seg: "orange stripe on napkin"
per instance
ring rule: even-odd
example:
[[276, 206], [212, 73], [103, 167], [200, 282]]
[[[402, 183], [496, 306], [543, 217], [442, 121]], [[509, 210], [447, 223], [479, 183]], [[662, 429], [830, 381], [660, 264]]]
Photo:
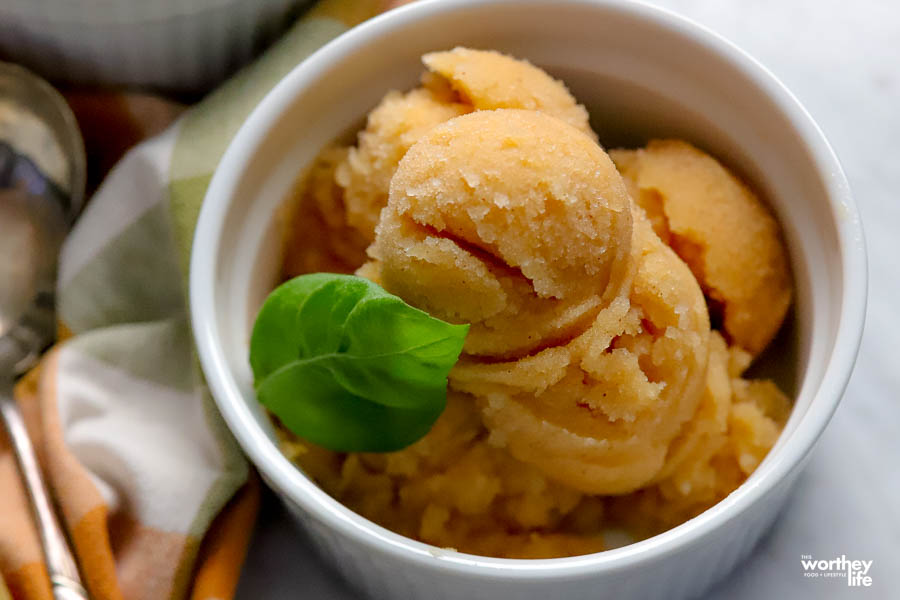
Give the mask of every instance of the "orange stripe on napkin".
[[[0, 515], [0, 572], [12, 597], [17, 600], [46, 600], [53, 598], [43, 561], [43, 557], [37, 532], [32, 520], [32, 515], [19, 474], [16, 462], [5, 433], [0, 426]], [[27, 428], [32, 440], [39, 440], [39, 420], [34, 401], [37, 377], [31, 375], [22, 379], [17, 386], [15, 392]]]
[[15, 600], [43, 600], [51, 598], [51, 592], [44, 565], [39, 541], [31, 517], [31, 512], [26, 500], [13, 455], [4, 433], [0, 433], [0, 488], [3, 492], [0, 496], [0, 573], [5, 581], [10, 592]]
[[108, 534], [106, 503], [86, 470], [66, 446], [58, 409], [56, 386], [56, 377], [58, 370], [58, 349], [53, 349], [44, 359], [41, 366], [39, 397], [42, 425], [45, 471], [54, 496], [59, 504], [63, 520], [70, 535], [81, 569], [85, 586], [94, 598], [100, 600], [119, 600], [123, 597], [117, 582], [115, 561]]
[[247, 483], [230, 502], [214, 521], [202, 545], [198, 559], [198, 566], [191, 595], [191, 600], [207, 600], [232, 598], [239, 578], [241, 568], [248, 548], [260, 502], [260, 482], [254, 471], [249, 477]]
[[87, 511], [74, 527], [70, 527], [71, 534], [80, 565], [85, 585], [94, 598], [111, 599], [123, 598], [118, 586], [114, 560], [110, 550], [110, 543], [108, 531], [108, 507], [104, 504]]
[[14, 600], [53, 600], [52, 592], [46, 570], [43, 562], [28, 564], [11, 573], [4, 573], [4, 578], [9, 591]]

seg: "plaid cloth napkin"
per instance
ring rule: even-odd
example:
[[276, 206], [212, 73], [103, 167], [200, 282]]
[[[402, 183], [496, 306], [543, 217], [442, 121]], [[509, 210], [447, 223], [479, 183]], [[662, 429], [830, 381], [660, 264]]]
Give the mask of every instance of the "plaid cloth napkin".
[[[62, 250], [58, 292], [61, 341], [15, 389], [88, 589], [94, 600], [231, 599], [258, 509], [259, 485], [217, 411], [205, 385], [195, 357], [187, 315], [186, 282], [193, 231], [206, 188], [228, 143], [252, 109], [278, 80], [313, 51], [352, 26], [398, 3], [385, 0], [321, 0], [266, 54], [189, 111], [159, 135], [135, 147], [115, 167], [97, 191]], [[6, 440], [0, 441], [0, 599], [51, 600], [51, 594], [38, 540]]]

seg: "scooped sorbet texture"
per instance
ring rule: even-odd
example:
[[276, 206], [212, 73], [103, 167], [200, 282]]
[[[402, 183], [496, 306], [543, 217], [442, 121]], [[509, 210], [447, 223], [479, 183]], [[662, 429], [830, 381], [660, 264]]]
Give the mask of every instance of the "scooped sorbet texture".
[[[290, 219], [285, 275], [320, 270], [352, 272], [371, 278], [412, 305], [449, 322], [472, 324], [462, 356], [450, 375], [447, 408], [428, 435], [403, 451], [379, 454], [330, 452], [281, 430], [283, 450], [330, 494], [364, 516], [397, 532], [435, 545], [488, 556], [538, 558], [592, 553], [656, 534], [702, 512], [742, 484], [776, 442], [791, 406], [772, 381], [741, 378], [751, 361], [776, 334], [790, 302], [791, 279], [777, 223], [751, 191], [713, 158], [681, 141], [652, 142], [645, 150], [605, 152], [597, 143], [586, 113], [562, 84], [531, 64], [494, 52], [458, 49], [424, 55], [423, 85], [407, 93], [391, 92], [372, 111], [355, 147], [326, 149], [310, 170]], [[710, 305], [723, 329], [710, 329]]]

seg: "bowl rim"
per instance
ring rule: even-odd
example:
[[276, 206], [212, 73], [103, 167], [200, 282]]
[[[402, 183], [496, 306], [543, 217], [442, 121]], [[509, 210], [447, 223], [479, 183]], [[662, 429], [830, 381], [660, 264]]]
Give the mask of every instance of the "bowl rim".
[[[485, 557], [446, 550], [402, 536], [363, 518], [322, 491], [282, 454], [254, 419], [231, 374], [217, 333], [214, 296], [217, 253], [227, 212], [243, 170], [272, 127], [299, 92], [313, 83], [327, 67], [392, 30], [412, 25], [418, 19], [483, 5], [486, 0], [422, 0], [381, 14], [337, 37], [291, 70], [257, 105], [230, 143], [215, 172], [204, 199], [193, 241], [189, 276], [191, 320], [200, 361], [217, 406], [240, 445], [271, 486], [319, 522], [375, 552], [384, 552], [426, 568], [446, 568], [472, 576], [536, 579], [595, 576], [656, 560], [696, 543], [745, 512], [791, 474], [806, 459], [839, 404], [853, 368], [863, 332], [867, 291], [867, 260], [861, 220], [843, 169], [818, 125], [789, 90], [771, 72], [741, 49], [706, 27], [666, 9], [633, 0], [559, 0], [567, 5], [617, 10], [686, 36], [723, 58], [760, 88], [789, 120], [809, 152], [827, 192], [826, 200], [837, 225], [842, 285], [836, 338], [820, 383], [805, 415], [785, 443], [768, 457], [744, 483], [724, 499], [697, 516], [665, 532], [630, 545], [593, 554], [553, 559], [512, 559]], [[546, 0], [490, 0], [491, 4], [523, 7], [546, 4]]]

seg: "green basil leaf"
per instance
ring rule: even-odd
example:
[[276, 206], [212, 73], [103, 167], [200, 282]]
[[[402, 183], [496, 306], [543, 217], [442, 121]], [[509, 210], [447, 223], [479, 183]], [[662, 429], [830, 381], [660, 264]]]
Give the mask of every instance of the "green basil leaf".
[[446, 404], [447, 374], [458, 359], [469, 326], [448, 324], [408, 305], [370, 281], [354, 276], [320, 273], [301, 276], [284, 283], [269, 295], [258, 315], [251, 338], [250, 357], [258, 399], [295, 434], [337, 451], [390, 451], [406, 447], [426, 434]]

